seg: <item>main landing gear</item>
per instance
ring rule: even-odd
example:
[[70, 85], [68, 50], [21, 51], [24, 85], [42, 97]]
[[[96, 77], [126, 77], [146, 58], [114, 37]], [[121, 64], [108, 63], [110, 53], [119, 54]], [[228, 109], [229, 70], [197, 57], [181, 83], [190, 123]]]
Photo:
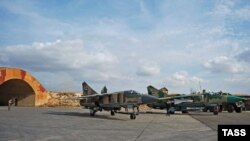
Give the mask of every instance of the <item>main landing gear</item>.
[[136, 114], [134, 113], [130, 113], [130, 119], [136, 119]]
[[132, 107], [133, 111], [134, 112], [130, 113], [130, 118], [131, 120], [135, 120], [136, 119], [136, 115], [140, 114], [139, 113], [139, 107], [137, 106], [137, 112], [135, 112], [135, 108], [136, 106], [134, 106]]
[[[138, 106], [130, 105], [129, 109], [130, 108], [132, 108], [132, 112], [128, 112], [126, 113], [130, 115], [130, 119], [133, 120], [137, 119], [136, 118], [136, 115], [139, 115], [139, 107]], [[90, 116], [95, 116], [95, 115], [97, 111], [101, 111], [103, 109], [99, 108], [91, 108], [89, 109], [90, 113]], [[114, 109], [110, 110], [110, 112], [111, 116], [115, 116], [116, 111], [117, 113], [116, 109]], [[125, 107], [127, 108], [129, 107]]]
[[113, 116], [115, 115], [115, 111], [111, 110], [110, 112], [112, 117]]
[[90, 109], [90, 116], [95, 116], [96, 111], [94, 109]]

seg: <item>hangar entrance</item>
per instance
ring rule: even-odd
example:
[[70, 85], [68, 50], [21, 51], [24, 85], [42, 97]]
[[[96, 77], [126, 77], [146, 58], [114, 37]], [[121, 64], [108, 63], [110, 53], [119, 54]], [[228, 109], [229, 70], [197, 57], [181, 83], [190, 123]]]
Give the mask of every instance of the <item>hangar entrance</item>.
[[6, 81], [0, 85], [0, 106], [7, 106], [8, 104], [8, 100], [12, 99], [10, 98], [15, 98], [16, 100], [16, 102], [12, 105], [21, 106], [35, 106], [35, 93], [31, 86], [26, 82], [24, 80], [18, 79], [13, 79]]

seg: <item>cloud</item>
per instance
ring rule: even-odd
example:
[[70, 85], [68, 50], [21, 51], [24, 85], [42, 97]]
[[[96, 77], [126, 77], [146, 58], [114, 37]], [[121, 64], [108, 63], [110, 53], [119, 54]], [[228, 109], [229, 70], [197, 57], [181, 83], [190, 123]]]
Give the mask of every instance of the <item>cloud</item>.
[[21, 67], [28, 68], [35, 71], [56, 71], [67, 70], [87, 68], [92, 69], [90, 68], [95, 68], [102, 69], [116, 63], [118, 59], [114, 55], [107, 51], [103, 52], [91, 52], [84, 49], [84, 44], [82, 40], [72, 40], [62, 41], [58, 40], [54, 42], [45, 42], [47, 43], [39, 42], [34, 43], [31, 45], [22, 45], [8, 46], [1, 49], [1, 55], [5, 57], [0, 58], [1, 65], [7, 65], [13, 66], [18, 65]]
[[243, 8], [236, 11], [235, 12], [234, 14], [236, 18], [237, 16], [239, 19], [249, 21], [250, 19], [250, 6], [247, 6]]
[[237, 93], [245, 93], [250, 94], [248, 93], [249, 91], [250, 79], [250, 75], [235, 74], [231, 76], [229, 76], [226, 78], [225, 78], [223, 83], [231, 87], [230, 88], [226, 88], [229, 89], [231, 91], [235, 91]]
[[169, 80], [168, 78], [169, 83], [170, 83], [175, 86], [179, 86], [192, 85], [194, 83], [199, 84], [197, 83], [205, 81], [203, 79], [196, 76], [191, 76], [187, 73], [189, 72], [183, 71], [177, 71], [179, 72], [175, 72], [170, 78]]
[[203, 64], [204, 67], [209, 70], [216, 73], [226, 73], [224, 72], [231, 73], [238, 73], [245, 72], [247, 68], [246, 67], [245, 65], [240, 62], [239, 63], [236, 59], [227, 57], [225, 56], [219, 56], [209, 60]]
[[233, 84], [236, 83], [242, 83], [240, 84], [248, 83], [249, 85], [250, 81], [250, 76], [248, 77], [240, 75], [236, 75], [229, 78], [226, 78], [225, 81]]
[[236, 6], [238, 6], [236, 1], [228, 0], [222, 0], [224, 1], [219, 1], [214, 8], [213, 11], [209, 12], [210, 15], [222, 17], [229, 18], [231, 18], [245, 21], [249, 21], [250, 19], [250, 6], [248, 5], [247, 4], [239, 8]]
[[160, 69], [156, 64], [152, 62], [153, 63], [147, 62], [143, 62], [145, 63], [141, 65], [137, 70], [136, 75], [141, 76], [152, 76], [156, 75], [160, 73]]
[[[8, 67], [19, 67], [23, 69], [45, 75], [44, 72], [51, 76], [51, 78], [57, 78], [57, 80], [65, 79], [65, 81], [70, 80], [74, 80], [85, 79], [92, 80], [96, 79], [97, 80], [117, 78], [120, 75], [115, 72], [114, 68], [117, 64], [119, 62], [117, 57], [111, 53], [106, 49], [105, 51], [89, 50], [84, 46], [84, 42], [81, 40], [68, 40], [64, 41], [58, 40], [54, 42], [37, 42], [30, 45], [21, 45], [9, 46], [2, 48], [0, 54], [0, 65]], [[55, 83], [56, 80], [48, 82]], [[45, 78], [39, 78], [43, 80]], [[63, 77], [59, 79], [59, 77]], [[44, 80], [45, 82], [48, 80]]]
[[233, 1], [227, 0], [222, 0], [224, 1], [219, 1], [214, 8], [212, 12], [208, 13], [210, 14], [220, 16], [226, 16], [231, 14], [232, 13], [232, 9], [234, 5], [235, 5]]
[[[60, 87], [56, 86], [57, 80], [71, 87], [67, 82], [71, 83], [79, 84], [81, 80], [89, 81], [101, 88], [105, 84], [110, 84], [109, 89], [120, 89], [133, 87], [143, 91], [148, 83], [160, 85], [168, 76], [167, 82], [175, 86], [171, 91], [176, 91], [183, 90], [185, 93], [192, 85], [196, 86], [198, 81], [205, 81], [200, 78], [207, 78], [206, 81], [214, 81], [217, 73], [221, 74], [218, 79], [223, 80], [232, 74], [237, 74], [247, 72], [250, 59], [250, 55], [249, 50], [241, 50], [249, 46], [248, 24], [250, 7], [244, 2], [225, 0], [226, 1], [199, 2], [195, 4], [186, 3], [176, 1], [170, 5], [168, 1], [110, 2], [102, 2], [98, 4], [90, 2], [80, 4], [74, 1], [67, 3], [55, 3], [33, 2], [29, 3], [25, 2], [0, 2], [0, 8], [3, 12], [0, 26], [2, 30], [0, 41], [0, 65], [12, 67], [20, 67], [27, 69], [36, 74], [49, 86]], [[211, 71], [216, 73], [207, 73], [204, 69]], [[46, 75], [55, 80], [47, 80]], [[246, 77], [247, 73], [241, 74]], [[178, 70], [189, 70], [183, 72]], [[92, 4], [92, 8], [88, 7]]]

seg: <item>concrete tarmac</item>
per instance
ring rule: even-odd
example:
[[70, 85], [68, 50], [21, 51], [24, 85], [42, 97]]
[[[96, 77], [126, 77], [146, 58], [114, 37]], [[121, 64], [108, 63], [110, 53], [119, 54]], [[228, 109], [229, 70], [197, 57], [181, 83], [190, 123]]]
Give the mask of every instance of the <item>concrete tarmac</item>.
[[216, 116], [206, 116], [206, 114], [192, 113], [190, 113], [190, 117], [191, 116], [195, 119], [199, 120], [202, 123], [206, 125], [212, 129], [215, 130], [217, 130], [219, 124], [227, 124], [225, 125], [231, 124], [246, 125], [250, 125], [250, 111], [244, 111], [240, 113], [232, 112], [234, 113], [229, 113], [226, 111], [222, 111], [224, 112], [220, 113]]
[[[160, 110], [152, 113], [142, 113], [136, 117], [136, 120], [130, 120], [129, 115], [116, 113], [116, 116], [111, 116], [109, 112], [98, 112], [95, 117], [90, 117], [88, 109], [74, 108], [49, 108], [17, 107], [12, 107], [10, 111], [8, 111], [8, 107], [0, 107], [0, 141], [67, 141], [71, 140], [78, 141], [133, 141], [184, 141], [213, 141], [217, 140], [217, 131], [207, 126], [203, 123], [193, 118], [189, 115], [181, 114], [175, 114], [167, 117], [164, 110]], [[209, 112], [204, 114], [212, 117]]]

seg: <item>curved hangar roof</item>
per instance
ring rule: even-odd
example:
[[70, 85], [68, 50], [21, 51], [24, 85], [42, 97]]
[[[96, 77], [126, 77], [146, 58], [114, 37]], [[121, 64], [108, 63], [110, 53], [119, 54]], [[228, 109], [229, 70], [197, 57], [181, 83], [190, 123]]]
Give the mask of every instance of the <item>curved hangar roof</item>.
[[48, 99], [48, 94], [46, 90], [38, 80], [29, 73], [21, 69], [15, 68], [8, 68], [0, 67], [0, 105], [8, 105], [8, 100], [13, 98], [16, 99], [15, 104], [15, 105], [20, 106], [39, 106], [44, 104], [47, 103]]

